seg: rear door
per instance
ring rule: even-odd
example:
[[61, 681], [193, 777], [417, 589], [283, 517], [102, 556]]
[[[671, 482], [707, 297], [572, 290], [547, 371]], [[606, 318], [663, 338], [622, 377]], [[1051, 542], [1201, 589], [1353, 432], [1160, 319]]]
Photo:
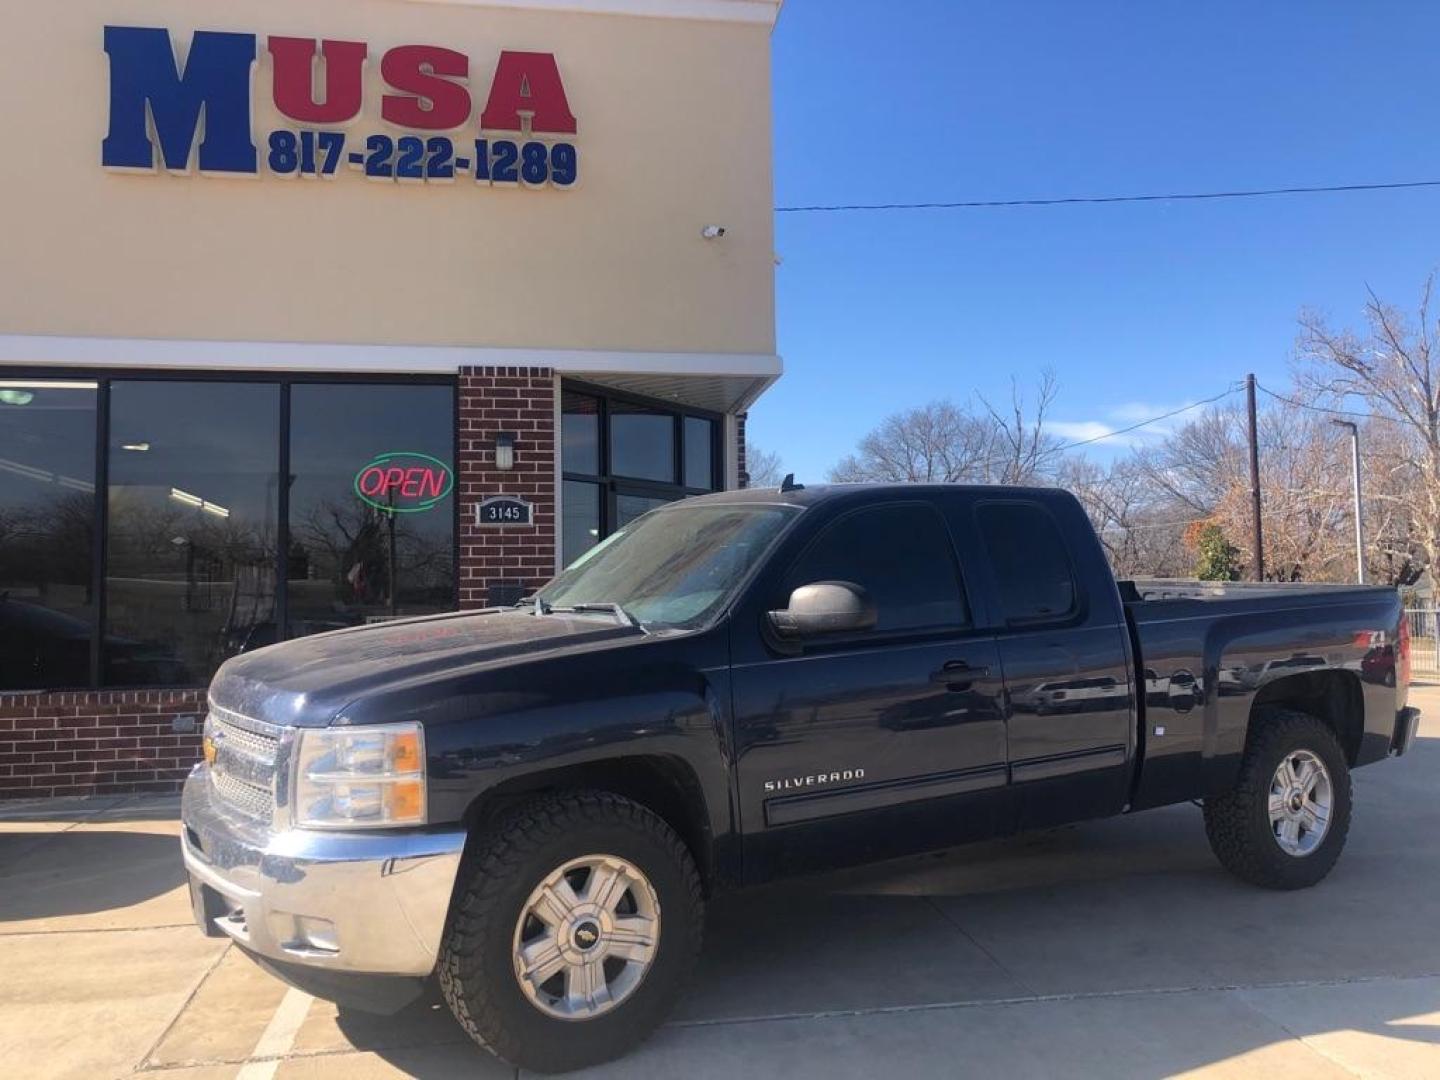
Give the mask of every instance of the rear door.
[[[1008, 698], [1007, 755], [1021, 829], [1118, 813], [1125, 804], [1136, 720], [1128, 633], [1114, 580], [1098, 544], [1089, 540], [1091, 527], [1079, 505], [1066, 496], [977, 498], [969, 515], [979, 542]], [[1085, 536], [1086, 544], [1067, 544], [1066, 536]]]

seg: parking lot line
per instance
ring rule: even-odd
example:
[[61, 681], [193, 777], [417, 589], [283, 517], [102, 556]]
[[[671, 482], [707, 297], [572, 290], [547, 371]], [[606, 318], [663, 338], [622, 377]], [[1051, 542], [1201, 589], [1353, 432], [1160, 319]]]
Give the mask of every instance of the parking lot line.
[[287, 991], [258, 1040], [250, 1056], [253, 1060], [246, 1063], [237, 1074], [237, 1080], [271, 1080], [283, 1058], [292, 1048], [295, 1038], [309, 1011], [315, 998], [291, 986]]

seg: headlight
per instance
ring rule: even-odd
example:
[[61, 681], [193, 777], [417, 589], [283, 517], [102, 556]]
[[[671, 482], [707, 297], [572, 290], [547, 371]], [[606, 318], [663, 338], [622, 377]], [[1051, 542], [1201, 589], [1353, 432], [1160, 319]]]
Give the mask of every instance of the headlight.
[[364, 828], [421, 825], [426, 822], [426, 786], [423, 730], [417, 723], [303, 730], [299, 736], [294, 789], [294, 824], [314, 828]]

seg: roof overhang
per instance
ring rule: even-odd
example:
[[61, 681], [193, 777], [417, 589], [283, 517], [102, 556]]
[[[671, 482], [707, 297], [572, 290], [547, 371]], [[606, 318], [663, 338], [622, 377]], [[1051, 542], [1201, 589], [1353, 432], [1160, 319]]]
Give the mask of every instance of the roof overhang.
[[662, 352], [471, 347], [95, 338], [0, 334], [0, 371], [6, 366], [73, 368], [189, 369], [361, 373], [417, 373], [452, 374], [467, 367], [512, 367], [549, 368], [559, 375], [712, 411], [730, 413], [746, 410], [783, 372], [782, 359], [771, 353]]

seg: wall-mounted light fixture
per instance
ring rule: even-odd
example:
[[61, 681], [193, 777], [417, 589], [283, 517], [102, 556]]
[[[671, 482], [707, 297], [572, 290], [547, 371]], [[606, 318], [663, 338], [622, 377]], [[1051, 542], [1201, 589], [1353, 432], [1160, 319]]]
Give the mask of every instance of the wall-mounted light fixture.
[[495, 468], [502, 471], [509, 471], [514, 468], [515, 460], [515, 447], [516, 437], [514, 433], [506, 432], [498, 432], [495, 437]]

